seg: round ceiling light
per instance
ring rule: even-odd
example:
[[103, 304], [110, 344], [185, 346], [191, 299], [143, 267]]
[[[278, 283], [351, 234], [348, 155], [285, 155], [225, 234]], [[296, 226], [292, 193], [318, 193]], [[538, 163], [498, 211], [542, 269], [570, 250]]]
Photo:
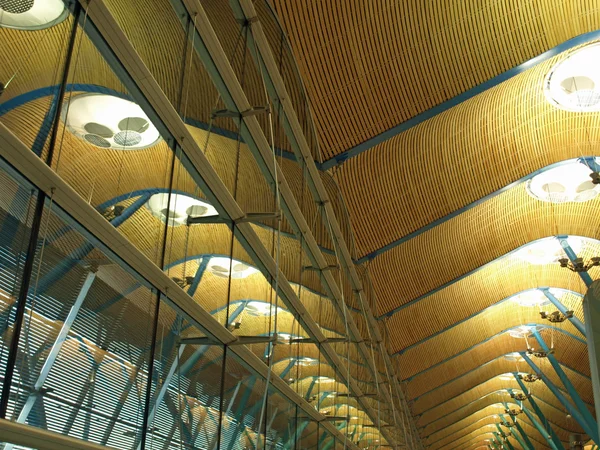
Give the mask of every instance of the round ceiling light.
[[277, 315], [284, 310], [271, 304], [266, 302], [258, 301], [250, 301], [246, 306], [245, 310], [249, 315], [259, 317], [269, 317], [273, 315], [277, 312]]
[[562, 109], [579, 112], [600, 111], [600, 43], [585, 46], [574, 51], [552, 68], [546, 79], [544, 91], [549, 102]]
[[536, 326], [532, 326], [525, 325], [517, 327], [516, 327], [508, 331], [508, 334], [512, 337], [516, 338], [520, 338], [522, 339], [527, 337], [535, 331], [539, 329], [540, 328]]
[[147, 148], [157, 143], [160, 139], [159, 133], [150, 120], [136, 103], [111, 95], [90, 93], [78, 95], [70, 100], [68, 106], [64, 110], [62, 119], [65, 123], [68, 130], [81, 139], [97, 147], [125, 150], [138, 150]]
[[296, 361], [299, 365], [304, 366], [310, 366], [318, 364], [318, 360], [313, 358], [307, 357], [300, 357], [302, 358], [297, 358]]
[[171, 226], [178, 226], [186, 224], [189, 217], [198, 217], [219, 215], [215, 208], [206, 202], [187, 195], [181, 194], [158, 193], [151, 196], [146, 205], [152, 214], [163, 222]]
[[[556, 263], [561, 258], [565, 257], [564, 251], [558, 239], [550, 237], [535, 241], [526, 245], [514, 253], [515, 257], [516, 257], [532, 264], [540, 265]], [[571, 236], [568, 239], [568, 243], [576, 254], [579, 254], [583, 246], [584, 242], [583, 238]]]
[[212, 257], [209, 262], [207, 268], [213, 275], [224, 278], [242, 279], [258, 272], [258, 270], [251, 266], [235, 259], [231, 259], [227, 257]]
[[0, 27], [10, 28], [24, 30], [38, 30], [47, 28], [56, 25], [66, 19], [69, 13], [62, 0], [2, 0], [0, 3]]
[[600, 185], [594, 184], [589, 175], [593, 172], [585, 163], [573, 160], [557, 167], [544, 171], [527, 181], [526, 186], [527, 192], [533, 197], [542, 201], [554, 203], [577, 202], [583, 202], [588, 201], [596, 197], [600, 191]]
[[317, 376], [315, 382], [318, 383], [333, 382], [337, 381], [334, 379], [329, 377], [323, 376]]
[[511, 297], [509, 300], [521, 306], [526, 307], [543, 306], [549, 304], [548, 298], [544, 295], [543, 291], [536, 289], [522, 292]]

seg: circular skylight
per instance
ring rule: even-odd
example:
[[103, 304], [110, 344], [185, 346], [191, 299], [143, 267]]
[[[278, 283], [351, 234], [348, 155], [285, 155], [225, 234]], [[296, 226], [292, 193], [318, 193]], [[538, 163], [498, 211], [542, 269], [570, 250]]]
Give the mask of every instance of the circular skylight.
[[544, 295], [543, 291], [536, 289], [522, 292], [511, 297], [509, 300], [520, 305], [524, 307], [530, 307], [547, 305], [549, 302], [548, 298]]
[[571, 111], [581, 112], [600, 111], [600, 44], [591, 44], [574, 51], [552, 68], [545, 81], [545, 94], [549, 101], [559, 108]]
[[508, 331], [508, 333], [511, 337], [523, 339], [527, 337], [533, 333], [535, 331], [539, 329], [540, 328], [536, 326], [522, 325], [523, 326], [516, 327]]
[[[515, 252], [514, 256], [530, 263], [538, 265], [556, 263], [560, 259], [566, 257], [563, 249], [558, 239], [554, 237], [550, 237], [535, 241], [523, 247]], [[583, 238], [575, 236], [568, 237], [568, 243], [577, 255], [582, 250], [584, 242]]]
[[578, 202], [583, 202], [588, 201], [596, 197], [600, 191], [600, 186], [593, 183], [590, 177], [592, 171], [586, 164], [576, 160], [572, 160], [557, 167], [544, 171], [527, 181], [526, 186], [527, 192], [532, 196], [540, 200], [553, 203]]
[[200, 217], [218, 215], [216, 209], [206, 202], [184, 194], [177, 194], [159, 193], [151, 196], [146, 205], [153, 215], [158, 218], [163, 222], [171, 226], [178, 226], [186, 224], [189, 217]]
[[520, 362], [524, 360], [521, 355], [517, 352], [513, 352], [504, 356], [504, 359], [508, 361], [515, 362]]
[[212, 257], [209, 262], [207, 268], [212, 274], [219, 277], [226, 278], [240, 279], [245, 278], [253, 274], [258, 272], [258, 270], [251, 266], [235, 259], [231, 259], [227, 257]]
[[111, 95], [93, 93], [76, 95], [63, 110], [63, 119], [68, 130], [76, 136], [94, 146], [101, 148], [110, 148], [124, 150], [140, 150], [156, 144], [160, 139], [159, 133], [142, 110], [136, 103]]
[[307, 357], [301, 357], [296, 359], [297, 363], [302, 366], [310, 366], [318, 364], [318, 360], [313, 358]]
[[0, 0], [0, 27], [10, 28], [24, 30], [38, 30], [47, 28], [62, 22], [68, 16], [68, 12], [62, 0]]
[[251, 301], [246, 305], [245, 311], [249, 314], [253, 316], [264, 316], [266, 317], [274, 315], [277, 310], [278, 315], [281, 311], [282, 312], [281, 308], [277, 307], [266, 302], [258, 301]]

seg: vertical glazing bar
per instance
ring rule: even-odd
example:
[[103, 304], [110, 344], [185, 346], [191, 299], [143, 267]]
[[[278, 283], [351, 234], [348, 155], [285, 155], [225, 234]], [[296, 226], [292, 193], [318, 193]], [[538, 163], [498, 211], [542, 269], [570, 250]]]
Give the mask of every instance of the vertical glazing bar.
[[[594, 281], [590, 287], [584, 298], [583, 304], [584, 308], [584, 316], [586, 324], [586, 334], [591, 374], [595, 407], [596, 413], [600, 412], [600, 281]], [[600, 435], [600, 426], [598, 426], [598, 435]], [[596, 444], [600, 444], [597, 440]]]

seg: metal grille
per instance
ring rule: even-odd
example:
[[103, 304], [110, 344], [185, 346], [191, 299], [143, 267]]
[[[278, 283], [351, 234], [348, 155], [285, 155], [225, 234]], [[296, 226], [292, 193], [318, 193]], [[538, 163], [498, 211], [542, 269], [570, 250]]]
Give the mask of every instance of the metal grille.
[[142, 139], [140, 134], [134, 131], [121, 131], [114, 136], [114, 140], [116, 144], [126, 147], [134, 146], [140, 143]]
[[32, 8], [34, 4], [34, 0], [0, 0], [0, 9], [12, 14], [20, 14], [24, 13], [28, 11]]

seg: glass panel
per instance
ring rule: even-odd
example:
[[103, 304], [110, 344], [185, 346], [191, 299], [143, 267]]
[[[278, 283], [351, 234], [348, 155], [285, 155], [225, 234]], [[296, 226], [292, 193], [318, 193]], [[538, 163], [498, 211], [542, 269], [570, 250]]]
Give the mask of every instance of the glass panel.
[[63, 220], [59, 209], [46, 207], [43, 214], [40, 241], [34, 264], [34, 273], [24, 321], [19, 341], [19, 350], [11, 392], [8, 415], [13, 420], [93, 442], [129, 449], [140, 436], [156, 295], [136, 278], [124, 270]]

